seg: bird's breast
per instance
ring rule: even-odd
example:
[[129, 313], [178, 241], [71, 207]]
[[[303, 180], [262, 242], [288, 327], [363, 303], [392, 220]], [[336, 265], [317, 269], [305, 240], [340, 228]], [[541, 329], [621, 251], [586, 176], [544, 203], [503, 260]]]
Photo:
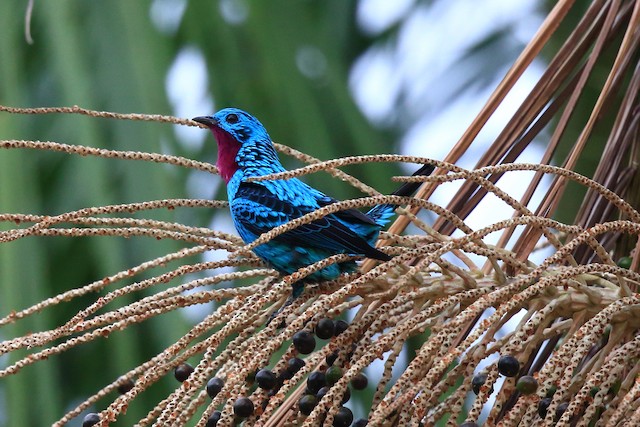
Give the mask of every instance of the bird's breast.
[[218, 128], [212, 128], [218, 147], [218, 158], [216, 163], [219, 173], [228, 185], [228, 183], [239, 168], [236, 159], [241, 146], [241, 144], [233, 138], [230, 134], [223, 130]]

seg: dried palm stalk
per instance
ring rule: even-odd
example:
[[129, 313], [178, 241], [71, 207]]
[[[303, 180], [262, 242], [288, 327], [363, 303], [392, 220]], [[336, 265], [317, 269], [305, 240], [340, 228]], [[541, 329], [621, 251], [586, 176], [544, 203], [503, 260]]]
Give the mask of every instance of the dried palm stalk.
[[[543, 76], [472, 171], [455, 165], [527, 66], [538, 55], [571, 9], [573, 2], [560, 0], [486, 105], [444, 161], [416, 157], [383, 155], [345, 158], [322, 162], [280, 144], [277, 149], [312, 165], [277, 176], [282, 179], [322, 171], [352, 184], [369, 196], [333, 204], [275, 229], [246, 246], [235, 236], [197, 226], [154, 220], [153, 211], [168, 208], [227, 208], [224, 201], [177, 199], [87, 208], [59, 215], [1, 214], [0, 220], [16, 225], [0, 233], [0, 244], [31, 236], [148, 236], [182, 242], [183, 248], [0, 318], [0, 327], [62, 306], [69, 301], [96, 291], [105, 293], [62, 325], [1, 341], [0, 354], [23, 352], [24, 356], [0, 370], [0, 377], [18, 374], [23, 368], [70, 349], [179, 308], [216, 300], [219, 307], [160, 353], [115, 379], [53, 424], [64, 425], [92, 405], [100, 406], [100, 426], [111, 423], [136, 402], [135, 398], [187, 360], [196, 364], [188, 379], [147, 412], [137, 425], [205, 425], [211, 413], [221, 410], [220, 426], [234, 423], [233, 404], [242, 396], [250, 398], [255, 409], [244, 425], [267, 426], [332, 424], [351, 381], [380, 358], [384, 361], [380, 374], [371, 373], [372, 396], [367, 402], [369, 425], [455, 425], [464, 420], [504, 426], [640, 425], [640, 333], [639, 256], [636, 250], [640, 225], [637, 185], [640, 1], [595, 0], [555, 54]], [[307, 288], [301, 297], [286, 305], [292, 283], [329, 264], [344, 261], [348, 255], [337, 255], [283, 278], [264, 266], [250, 249], [288, 230], [338, 210], [371, 206], [381, 202], [407, 206], [379, 244], [395, 258], [383, 264], [364, 262], [361, 272]], [[385, 196], [340, 170], [344, 165], [373, 162], [433, 163], [439, 169], [432, 177], [396, 177], [397, 181], [425, 181], [416, 198]], [[150, 153], [112, 151], [48, 142], [0, 140], [1, 149], [42, 149], [85, 155], [163, 163], [215, 172], [211, 165], [182, 158]], [[300, 370], [291, 372], [287, 360], [300, 355], [291, 340], [300, 330], [314, 331], [320, 319], [348, 315], [350, 321], [347, 330], [315, 347]], [[342, 372], [307, 417], [297, 409], [309, 373], [328, 370], [326, 358], [331, 355]], [[96, 112], [75, 107], [25, 110], [0, 106], [3, 111], [15, 113], [68, 113], [120, 119], [162, 121], [194, 126], [193, 122], [167, 117]], [[487, 195], [512, 208], [513, 214], [474, 231], [465, 221]], [[600, 143], [593, 135], [595, 127], [608, 135], [593, 180], [574, 172], [586, 145]], [[569, 181], [587, 190], [574, 220], [567, 224], [554, 218]], [[608, 67], [608, 75], [587, 118], [575, 114], [596, 65]], [[553, 132], [540, 164], [513, 163], [535, 136], [548, 127]], [[501, 190], [497, 182], [521, 171], [535, 172], [521, 201]], [[435, 188], [452, 181], [464, 182], [445, 207], [428, 201]], [[255, 370], [267, 367], [282, 379], [271, 392], [257, 387], [250, 378]], [[237, 271], [187, 281], [184, 275], [230, 265]], [[192, 258], [209, 251], [225, 251], [228, 256], [219, 262], [200, 262]], [[213, 376], [224, 380], [224, 388], [211, 400], [204, 387]], [[571, 121], [584, 123], [577, 141], [567, 141], [566, 130]], [[419, 213], [426, 210], [438, 215], [436, 223], [428, 225]], [[155, 291], [131, 303], [128, 296], [143, 289]], [[566, 158], [558, 158], [557, 149], [562, 143], [572, 146]], [[539, 205], [530, 203], [536, 189], [546, 193]], [[630, 265], [618, 266], [613, 257], [632, 256]], [[226, 283], [242, 278], [249, 284], [230, 288]], [[500, 232], [498, 244], [488, 244], [487, 235]], [[128, 385], [119, 397], [109, 400], [110, 392]], [[171, 271], [157, 274], [157, 267], [171, 263]], [[546, 255], [541, 263], [533, 262], [538, 252]], [[545, 175], [551, 179], [550, 186], [540, 187]], [[126, 216], [146, 212], [148, 219]], [[402, 234], [411, 222], [415, 231]], [[415, 353], [406, 352], [417, 341]], [[517, 227], [522, 233], [512, 242]]]

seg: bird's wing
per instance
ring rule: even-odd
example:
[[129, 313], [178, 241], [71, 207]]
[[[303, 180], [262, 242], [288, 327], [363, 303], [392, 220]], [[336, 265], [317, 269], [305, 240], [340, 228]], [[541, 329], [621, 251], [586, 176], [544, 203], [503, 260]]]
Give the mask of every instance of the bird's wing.
[[[360, 221], [375, 225], [375, 223], [357, 210], [358, 214], [343, 211], [337, 214], [331, 214], [307, 224], [299, 226], [276, 237], [275, 241], [295, 246], [321, 248], [337, 253], [361, 254], [368, 257], [383, 260], [390, 260], [389, 256], [371, 246], [366, 240], [351, 229], [341, 221], [349, 222], [347, 218], [356, 218]], [[263, 186], [257, 183], [241, 183], [232, 204], [236, 220], [241, 221], [246, 230], [257, 236], [274, 228], [313, 211], [314, 206], [297, 206], [283, 200]], [[336, 201], [325, 196], [318, 202], [322, 206], [327, 205]]]
[[[370, 217], [357, 209], [348, 209], [346, 210], [339, 211], [332, 215], [334, 215], [346, 222], [373, 226], [379, 229], [378, 224]], [[323, 207], [337, 202], [337, 200], [328, 196], [324, 196], [324, 197], [317, 199], [319, 205]]]
[[[375, 206], [365, 214], [381, 227], [387, 223], [393, 214], [398, 205], [392, 204], [380, 204]], [[390, 195], [401, 196], [409, 196], [415, 192], [422, 184], [422, 182], [405, 182]], [[434, 166], [430, 164], [425, 164], [411, 175], [414, 176], [428, 176], [433, 172]]]

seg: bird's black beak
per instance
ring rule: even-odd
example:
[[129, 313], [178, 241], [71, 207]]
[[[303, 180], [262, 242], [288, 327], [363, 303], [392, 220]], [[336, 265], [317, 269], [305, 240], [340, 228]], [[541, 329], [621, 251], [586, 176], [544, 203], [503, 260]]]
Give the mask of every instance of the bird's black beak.
[[215, 118], [207, 116], [201, 116], [191, 119], [194, 121], [205, 125], [209, 127], [213, 126], [217, 126], [218, 122]]

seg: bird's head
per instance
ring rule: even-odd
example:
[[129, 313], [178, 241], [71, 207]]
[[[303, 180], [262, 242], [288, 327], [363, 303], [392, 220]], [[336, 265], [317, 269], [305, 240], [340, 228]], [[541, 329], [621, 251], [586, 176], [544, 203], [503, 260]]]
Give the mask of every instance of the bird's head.
[[206, 125], [213, 133], [217, 142], [218, 148], [218, 159], [216, 164], [223, 179], [228, 182], [239, 167], [237, 160], [237, 156], [240, 149], [243, 145], [254, 144], [261, 142], [271, 145], [271, 140], [264, 126], [253, 116], [237, 108], [225, 108], [210, 116], [202, 116], [193, 118], [194, 121]]
[[195, 117], [193, 120], [205, 125], [211, 129], [218, 140], [219, 131], [225, 132], [240, 144], [247, 142], [253, 139], [269, 139], [267, 132], [263, 125], [254, 117], [246, 112], [236, 108], [225, 108], [210, 116]]

